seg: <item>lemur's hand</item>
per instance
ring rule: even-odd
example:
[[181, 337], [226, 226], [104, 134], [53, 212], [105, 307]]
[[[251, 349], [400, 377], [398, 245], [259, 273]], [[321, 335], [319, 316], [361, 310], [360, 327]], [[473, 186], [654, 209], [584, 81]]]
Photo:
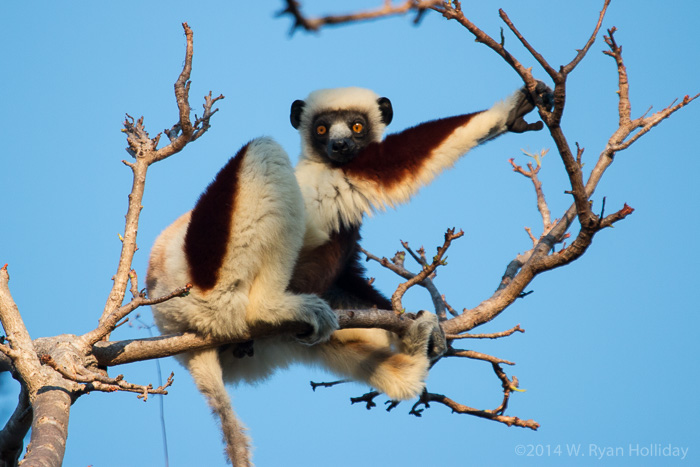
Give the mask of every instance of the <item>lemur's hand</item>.
[[[526, 88], [522, 87], [517, 93], [515, 102], [506, 122], [506, 126], [510, 132], [521, 133], [528, 131], [537, 131], [543, 128], [543, 122], [539, 121], [532, 123], [527, 123], [523, 117], [535, 108], [535, 103]], [[553, 105], [553, 95], [552, 91], [546, 84], [541, 81], [537, 81], [535, 92], [542, 100], [547, 109], [551, 109]]]
[[304, 306], [301, 308], [302, 312], [297, 318], [310, 324], [313, 330], [309, 333], [295, 336], [296, 340], [305, 345], [314, 345], [328, 340], [333, 331], [338, 330], [338, 320], [336, 314], [324, 300], [317, 296], [312, 294], [301, 294], [297, 296], [303, 300]]

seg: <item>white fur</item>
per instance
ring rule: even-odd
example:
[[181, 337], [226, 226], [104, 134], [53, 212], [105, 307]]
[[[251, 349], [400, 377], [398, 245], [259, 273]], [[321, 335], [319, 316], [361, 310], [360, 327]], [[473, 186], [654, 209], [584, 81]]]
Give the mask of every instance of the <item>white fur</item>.
[[305, 158], [300, 161], [296, 169], [296, 176], [304, 198], [308, 225], [316, 232], [322, 232], [313, 238], [309, 237], [305, 242], [304, 248], [312, 248], [324, 243], [332, 232], [340, 230], [341, 224], [348, 226], [359, 225], [362, 221], [363, 215], [371, 211], [371, 204], [366, 196], [341, 170], [329, 168], [326, 164]]

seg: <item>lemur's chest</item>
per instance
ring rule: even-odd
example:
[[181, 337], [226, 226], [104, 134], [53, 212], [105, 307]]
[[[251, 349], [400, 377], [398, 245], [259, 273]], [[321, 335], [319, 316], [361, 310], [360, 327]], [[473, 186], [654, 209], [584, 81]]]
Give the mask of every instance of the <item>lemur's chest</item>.
[[356, 251], [359, 239], [359, 232], [363, 217], [370, 209], [369, 202], [358, 187], [339, 169], [330, 168], [324, 164], [306, 160], [297, 165], [296, 174], [304, 199], [307, 230], [304, 247], [299, 256], [290, 285], [290, 290], [299, 293], [310, 293], [323, 294], [334, 283]]
[[326, 237], [330, 237], [334, 232], [339, 232], [343, 228], [353, 228], [361, 225], [364, 214], [370, 212], [371, 208], [370, 202], [359, 186], [355, 183], [340, 169], [332, 169], [324, 164], [304, 161], [297, 167], [296, 175], [304, 198], [308, 227], [320, 230]]

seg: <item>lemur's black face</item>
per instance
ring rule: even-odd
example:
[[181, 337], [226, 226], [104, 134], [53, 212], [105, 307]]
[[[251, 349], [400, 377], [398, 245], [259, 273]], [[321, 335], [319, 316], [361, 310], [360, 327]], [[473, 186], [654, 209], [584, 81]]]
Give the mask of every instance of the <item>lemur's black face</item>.
[[355, 158], [359, 151], [371, 142], [370, 130], [367, 116], [361, 112], [349, 110], [322, 113], [316, 116], [312, 123], [310, 130], [311, 134], [311, 140], [316, 151], [335, 165], [342, 165]]
[[[292, 104], [290, 118], [292, 125], [302, 132], [302, 138], [306, 139], [316, 154], [334, 166], [339, 166], [347, 163], [356, 157], [361, 150], [376, 139], [381, 137], [372, 126], [372, 122], [366, 113], [360, 110], [353, 109], [337, 110], [323, 112], [313, 115], [310, 126], [302, 128], [302, 114], [305, 110], [305, 101], [297, 100]], [[382, 97], [375, 101], [383, 122], [386, 126], [392, 121], [393, 111], [391, 103], [388, 98]]]

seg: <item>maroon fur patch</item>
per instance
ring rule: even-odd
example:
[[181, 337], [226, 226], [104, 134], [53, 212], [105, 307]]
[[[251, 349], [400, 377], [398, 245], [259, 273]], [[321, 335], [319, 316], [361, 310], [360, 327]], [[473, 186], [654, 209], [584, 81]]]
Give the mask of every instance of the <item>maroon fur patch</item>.
[[350, 260], [360, 238], [359, 227], [348, 228], [342, 227], [339, 232], [334, 232], [328, 242], [310, 251], [302, 253], [299, 257], [289, 285], [290, 290], [297, 293], [311, 293], [321, 295], [329, 289], [340, 275], [347, 262]]
[[249, 145], [245, 145], [235, 156], [229, 160], [202, 194], [192, 212], [190, 221], [185, 238], [184, 247], [193, 284], [204, 290], [208, 290], [214, 287], [218, 279], [219, 271], [223, 263], [232, 226], [235, 203], [235, 198], [239, 177], [240, 167]]
[[289, 286], [289, 290], [296, 293], [313, 293], [321, 296], [328, 301], [332, 308], [347, 308], [371, 306], [375, 305], [381, 308], [391, 308], [390, 302], [380, 293], [369, 284], [364, 276], [365, 271], [360, 263], [359, 254], [359, 242], [361, 238], [359, 232], [359, 226], [348, 228], [342, 227], [339, 232], [334, 232], [327, 243], [301, 255], [298, 260]]
[[440, 145], [451, 134], [458, 128], [466, 124], [477, 113], [473, 113], [426, 122], [398, 133], [388, 135], [383, 142], [372, 143], [362, 150], [353, 160], [342, 166], [342, 170], [351, 177], [373, 180], [381, 186], [388, 188], [398, 184], [412, 181], [428, 159], [432, 151]]

